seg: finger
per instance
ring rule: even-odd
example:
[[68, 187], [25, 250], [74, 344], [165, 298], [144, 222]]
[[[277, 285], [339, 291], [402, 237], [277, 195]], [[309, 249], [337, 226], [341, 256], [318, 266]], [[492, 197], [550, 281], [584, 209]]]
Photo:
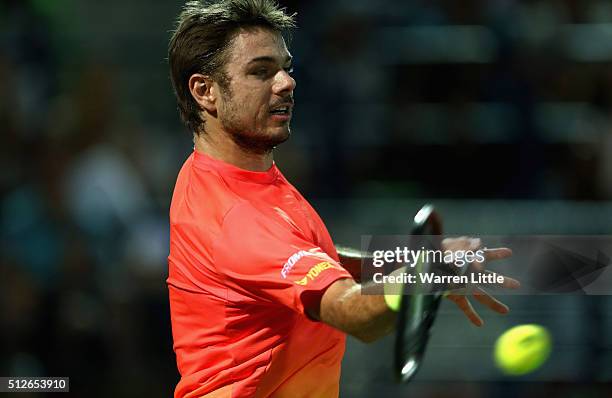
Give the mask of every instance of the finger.
[[485, 323], [483, 321], [474, 309], [469, 301], [465, 296], [453, 295], [449, 295], [448, 298], [456, 304], [459, 308], [473, 324], [480, 327]]
[[519, 281], [513, 278], [499, 274], [489, 270], [485, 270], [484, 273], [491, 274], [495, 276], [499, 275], [503, 277], [503, 282], [500, 284], [495, 284], [496, 287], [500, 287], [510, 289], [516, 289], [520, 288], [521, 285]]
[[468, 238], [468, 243], [469, 247], [468, 250], [474, 251], [478, 250], [481, 246], [481, 239], [479, 238]]
[[473, 290], [473, 295], [476, 300], [490, 309], [501, 314], [505, 314], [509, 312], [509, 307], [504, 304], [489, 294], [481, 288], [477, 288]]
[[503, 259], [512, 256], [512, 250], [508, 248], [493, 248], [491, 249], [484, 249], [484, 252], [486, 260], [489, 261]]
[[442, 240], [441, 245], [444, 250], [454, 251], [465, 250], [470, 250], [474, 251], [480, 248], [481, 244], [481, 240], [478, 238], [471, 238], [464, 236], [454, 238], [446, 238]]

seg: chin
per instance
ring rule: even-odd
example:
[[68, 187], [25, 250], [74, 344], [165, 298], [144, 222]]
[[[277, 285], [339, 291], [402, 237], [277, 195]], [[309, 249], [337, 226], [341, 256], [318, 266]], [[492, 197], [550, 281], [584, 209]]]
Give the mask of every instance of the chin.
[[289, 127], [286, 127], [282, 132], [278, 134], [279, 143], [286, 142], [284, 141], [288, 140], [291, 134], [291, 131]]
[[287, 126], [283, 128], [275, 128], [274, 130], [263, 133], [255, 134], [231, 134], [234, 141], [241, 147], [251, 152], [258, 153], [265, 153], [269, 152], [279, 145], [288, 140], [291, 133], [290, 128]]
[[277, 127], [268, 131], [266, 135], [267, 141], [271, 143], [275, 143], [274, 146], [278, 145], [288, 140], [291, 134], [291, 131], [288, 125], [283, 127]]

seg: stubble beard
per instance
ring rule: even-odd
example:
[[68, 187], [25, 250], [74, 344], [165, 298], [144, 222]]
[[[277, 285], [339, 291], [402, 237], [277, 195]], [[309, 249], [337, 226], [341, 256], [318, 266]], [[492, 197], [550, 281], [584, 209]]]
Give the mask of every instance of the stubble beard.
[[230, 139], [237, 145], [247, 152], [258, 154], [268, 154], [277, 146], [288, 140], [291, 134], [289, 125], [287, 125], [285, 134], [281, 134], [269, 135], [261, 131], [256, 131], [254, 126], [247, 126], [241, 119], [237, 117], [241, 112], [240, 105], [235, 102], [232, 97], [231, 91], [228, 88], [227, 92], [223, 93], [226, 107], [220, 118], [221, 127], [228, 133]]

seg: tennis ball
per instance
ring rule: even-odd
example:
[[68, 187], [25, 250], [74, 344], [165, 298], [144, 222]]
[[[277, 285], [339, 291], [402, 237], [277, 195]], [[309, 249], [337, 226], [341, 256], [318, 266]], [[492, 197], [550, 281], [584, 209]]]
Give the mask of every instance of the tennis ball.
[[495, 343], [494, 358], [496, 365], [506, 374], [516, 376], [523, 375], [533, 371], [540, 367], [546, 360], [550, 354], [552, 345], [550, 333], [542, 326], [534, 324], [526, 324], [513, 327], [502, 334]]

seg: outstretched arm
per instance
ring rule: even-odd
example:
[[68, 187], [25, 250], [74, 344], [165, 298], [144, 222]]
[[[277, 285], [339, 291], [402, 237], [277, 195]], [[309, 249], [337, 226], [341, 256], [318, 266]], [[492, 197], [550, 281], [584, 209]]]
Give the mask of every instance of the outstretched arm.
[[[383, 295], [362, 295], [362, 285], [353, 279], [347, 278], [334, 282], [324, 293], [318, 306], [307, 309], [308, 314], [312, 317], [355, 337], [364, 342], [372, 342], [392, 331], [396, 317], [396, 313], [389, 309]], [[470, 321], [477, 326], [484, 324], [465, 295], [456, 293], [446, 296], [454, 302]], [[475, 299], [497, 313], [506, 314], [509, 308], [479, 288], [470, 293]], [[473, 249], [480, 246], [480, 241], [466, 238], [445, 239], [445, 246], [452, 250]], [[511, 256], [511, 250], [504, 248], [498, 249], [487, 249], [485, 258], [490, 261], [505, 258]], [[521, 285], [514, 279], [506, 277], [502, 287], [516, 289]], [[351, 251], [348, 257], [353, 267], [362, 262], [357, 260], [358, 251]], [[475, 264], [476, 272], [489, 272], [484, 270], [483, 264]], [[341, 254], [341, 261], [347, 257]], [[342, 248], [342, 253], [348, 253]], [[353, 275], [352, 271], [347, 269]]]

